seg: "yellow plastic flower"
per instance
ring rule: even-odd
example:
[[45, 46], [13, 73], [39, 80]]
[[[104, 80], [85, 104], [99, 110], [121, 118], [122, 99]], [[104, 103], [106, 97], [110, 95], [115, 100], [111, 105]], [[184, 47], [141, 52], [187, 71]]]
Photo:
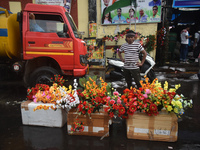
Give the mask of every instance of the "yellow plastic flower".
[[167, 108], [167, 111], [171, 111], [172, 110], [172, 106], [169, 105]]
[[178, 113], [178, 109], [176, 108], [174, 108], [174, 112], [177, 113]]
[[165, 81], [164, 88], [164, 90], [168, 90], [168, 83], [169, 82]]
[[169, 92], [176, 92], [176, 89], [175, 88], [171, 88], [170, 87]]
[[182, 103], [180, 101], [176, 101], [176, 105], [180, 108], [182, 108]]
[[176, 90], [180, 87], [182, 86], [180, 84], [176, 84], [178, 85], [175, 85], [175, 88]]

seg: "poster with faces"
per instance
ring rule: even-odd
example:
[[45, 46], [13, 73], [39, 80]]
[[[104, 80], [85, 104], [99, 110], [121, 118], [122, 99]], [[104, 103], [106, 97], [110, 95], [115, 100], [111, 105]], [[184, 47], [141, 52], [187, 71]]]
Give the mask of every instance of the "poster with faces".
[[[122, 6], [118, 3], [121, 1], [117, 0], [101, 0], [101, 23], [102, 25], [117, 24], [144, 23], [150, 23], [157, 22], [155, 23], [161, 22], [161, 0], [137, 0], [137, 7], [133, 6], [135, 5], [130, 6], [122, 7], [121, 8], [117, 6]], [[105, 15], [105, 10], [109, 7], [113, 9], [113, 10], [106, 14]]]

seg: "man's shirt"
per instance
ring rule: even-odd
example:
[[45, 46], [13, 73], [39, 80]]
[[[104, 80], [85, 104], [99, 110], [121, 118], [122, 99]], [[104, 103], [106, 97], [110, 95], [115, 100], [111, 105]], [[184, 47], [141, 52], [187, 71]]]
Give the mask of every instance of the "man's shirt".
[[131, 44], [126, 43], [121, 46], [119, 50], [120, 52], [124, 52], [125, 61], [124, 66], [125, 69], [138, 69], [139, 67], [137, 65], [139, 58], [139, 53], [143, 50], [145, 49], [141, 46], [141, 44], [135, 41]]
[[149, 6], [160, 6], [161, 4], [160, 0], [158, 0], [155, 2], [153, 1], [149, 2]]

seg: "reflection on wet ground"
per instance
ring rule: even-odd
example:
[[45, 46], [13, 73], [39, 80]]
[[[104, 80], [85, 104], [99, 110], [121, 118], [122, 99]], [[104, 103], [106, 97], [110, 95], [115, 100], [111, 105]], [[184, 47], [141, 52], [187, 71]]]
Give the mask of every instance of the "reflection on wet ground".
[[[199, 101], [200, 93], [200, 83], [198, 79], [170, 78], [166, 78], [164, 73], [158, 73], [157, 71], [157, 76], [162, 78], [158, 79], [163, 81], [167, 80], [172, 88], [175, 84], [180, 83], [181, 87], [178, 92], [183, 94], [187, 97], [193, 99], [194, 104], [192, 109], [188, 109], [179, 121], [178, 123], [179, 127], [178, 132], [178, 141], [173, 143], [167, 142], [146, 141], [138, 140], [127, 139], [126, 134], [126, 125], [124, 120], [116, 122], [110, 126], [110, 136], [103, 138], [101, 141], [99, 137], [79, 136], [67, 134], [67, 124], [62, 128], [54, 128], [35, 126], [28, 126], [22, 125], [21, 115], [20, 108], [20, 104], [26, 97], [26, 89], [20, 81], [1, 81], [0, 88], [0, 149], [5, 150], [72, 150], [80, 150], [80, 149], [84, 150], [93, 149], [98, 150], [102, 149], [119, 150], [166, 150], [170, 149], [183, 150], [195, 150], [200, 149], [200, 126], [199, 128], [200, 120], [200, 99]], [[124, 87], [120, 86], [117, 90], [122, 91]]]

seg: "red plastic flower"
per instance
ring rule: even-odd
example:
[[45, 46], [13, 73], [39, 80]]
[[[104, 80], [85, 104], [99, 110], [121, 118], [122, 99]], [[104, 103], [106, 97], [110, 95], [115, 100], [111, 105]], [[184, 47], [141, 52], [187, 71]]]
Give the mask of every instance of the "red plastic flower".
[[131, 112], [135, 112], [137, 109], [135, 105], [130, 105], [129, 109], [130, 111]]
[[125, 113], [125, 109], [122, 105], [120, 108], [119, 106], [119, 114], [122, 115]]
[[151, 109], [149, 110], [153, 112], [157, 111], [157, 106], [156, 105], [151, 103], [149, 109]]

